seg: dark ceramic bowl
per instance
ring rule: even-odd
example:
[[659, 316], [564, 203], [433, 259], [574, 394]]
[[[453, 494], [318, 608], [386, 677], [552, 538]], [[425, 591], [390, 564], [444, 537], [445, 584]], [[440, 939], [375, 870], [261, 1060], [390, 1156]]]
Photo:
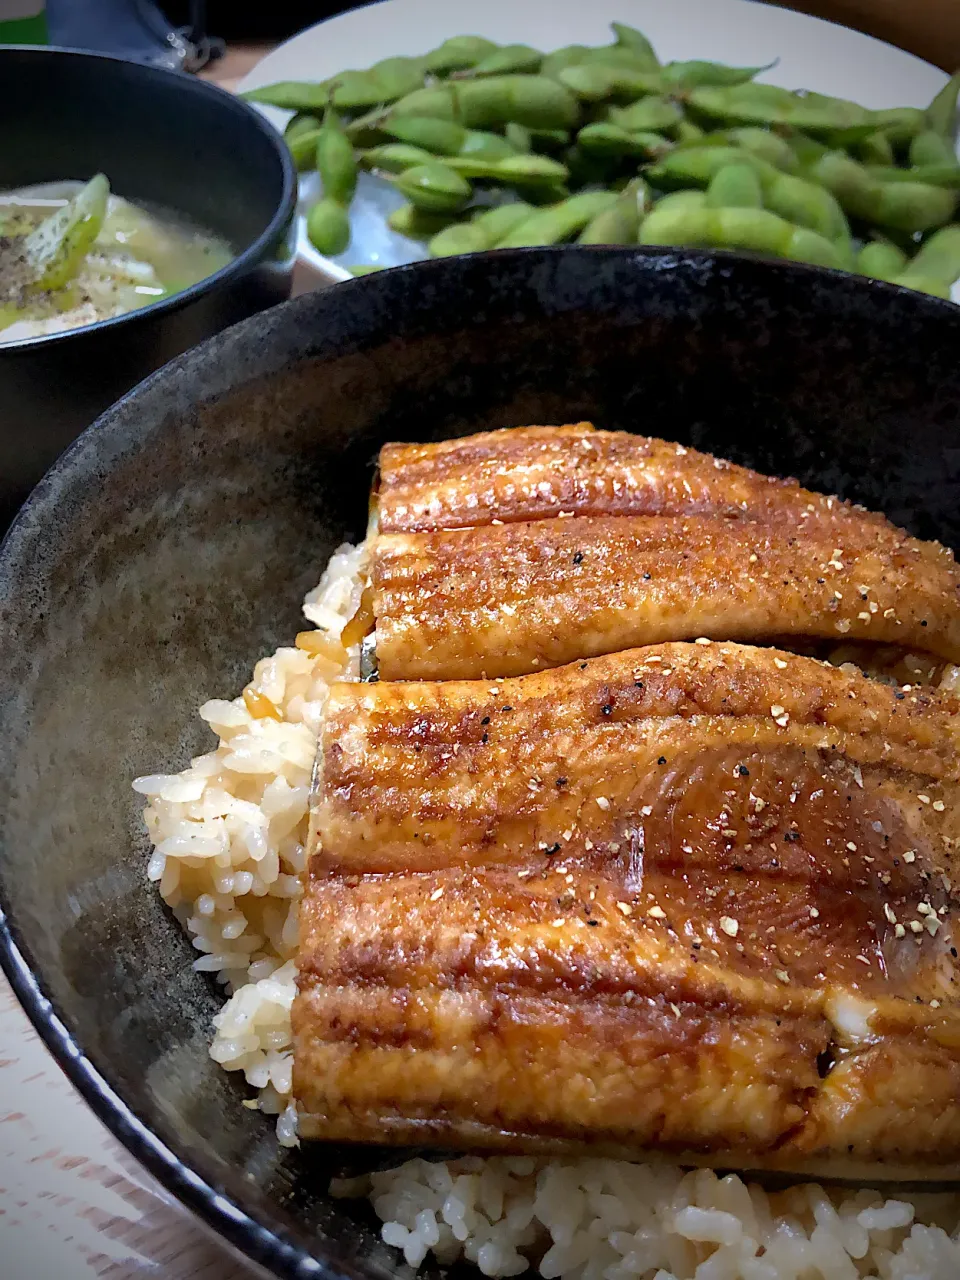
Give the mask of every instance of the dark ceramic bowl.
[[576, 421], [661, 435], [864, 501], [920, 534], [960, 542], [960, 310], [920, 295], [808, 268], [692, 253], [580, 249], [527, 251], [414, 265], [301, 298], [238, 326], [177, 360], [120, 401], [62, 457], [22, 510], [0, 554], [0, 946], [5, 969], [40, 1033], [96, 1112], [165, 1185], [236, 1246], [278, 1276], [393, 1276], [398, 1256], [379, 1241], [369, 1210], [327, 1197], [328, 1176], [378, 1159], [377, 1153], [316, 1146], [292, 1153], [277, 1149], [271, 1121], [238, 1105], [245, 1088], [207, 1057], [210, 1019], [220, 1003], [213, 984], [191, 970], [192, 948], [144, 876], [147, 851], [130, 779], [160, 767], [177, 768], [210, 743], [195, 708], [211, 694], [240, 689], [253, 662], [298, 631], [300, 601], [337, 543], [363, 534], [372, 458], [385, 440], [433, 438], [509, 424]]
[[176, 355], [235, 322], [289, 297], [292, 275], [291, 227], [296, 197], [296, 177], [284, 143], [258, 113], [238, 99], [216, 87], [183, 75], [103, 56], [45, 48], [0, 48], [0, 191], [43, 182], [87, 178], [102, 170], [118, 195], [170, 208], [225, 238], [238, 253], [233, 263], [187, 291], [142, 311], [71, 332], [0, 347], [0, 532], [57, 455], [117, 397]]

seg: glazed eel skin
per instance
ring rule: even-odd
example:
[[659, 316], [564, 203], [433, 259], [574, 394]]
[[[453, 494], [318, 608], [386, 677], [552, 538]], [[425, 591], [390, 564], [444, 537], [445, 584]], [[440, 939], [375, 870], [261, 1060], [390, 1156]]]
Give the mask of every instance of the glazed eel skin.
[[950, 694], [888, 686], [797, 654], [725, 643], [664, 643], [507, 680], [342, 684], [333, 687], [322, 730], [296, 996], [294, 1088], [304, 1137], [527, 1152], [661, 1153], [681, 1161], [842, 1177], [960, 1178], [960, 1041], [955, 882], [960, 819], [960, 702]]
[[374, 628], [378, 673], [384, 680], [480, 678], [518, 675], [634, 646], [704, 637], [763, 643], [803, 641], [892, 645], [946, 662], [960, 662], [960, 571], [949, 549], [910, 537], [879, 514], [660, 440], [594, 429], [585, 423], [562, 427], [527, 427], [429, 445], [387, 445], [381, 454], [369, 559], [370, 585], [352, 630]]

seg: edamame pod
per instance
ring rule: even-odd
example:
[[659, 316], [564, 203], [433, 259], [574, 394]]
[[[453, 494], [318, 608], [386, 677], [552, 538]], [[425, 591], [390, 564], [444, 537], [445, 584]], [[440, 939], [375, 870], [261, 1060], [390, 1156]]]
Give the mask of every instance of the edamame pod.
[[905, 271], [908, 263], [908, 257], [900, 248], [888, 241], [876, 240], [864, 245], [859, 251], [856, 261], [857, 270], [863, 275], [876, 279], [889, 280]]
[[611, 22], [611, 28], [615, 37], [617, 45], [630, 51], [640, 65], [651, 71], [659, 70], [660, 64], [659, 59], [649, 39], [640, 30], [618, 22]]
[[636, 243], [641, 221], [650, 203], [648, 190], [641, 179], [634, 179], [626, 187], [614, 204], [594, 215], [581, 232], [578, 238], [579, 243], [588, 244], [628, 245]]
[[913, 138], [926, 129], [927, 125], [925, 113], [918, 108], [902, 107], [870, 112], [869, 117], [875, 128], [884, 131], [894, 146], [906, 146]]
[[548, 206], [534, 212], [500, 242], [500, 248], [516, 248], [560, 243], [578, 234], [598, 213], [614, 204], [618, 197], [614, 192], [582, 192], [554, 205]]
[[430, 239], [428, 247], [431, 257], [455, 256], [485, 251], [491, 246], [483, 229], [473, 222], [456, 223], [440, 231]]
[[405, 56], [395, 56], [377, 62], [370, 69], [370, 75], [374, 78], [382, 96], [377, 101], [387, 103], [395, 100], [423, 85], [426, 70], [425, 59]]
[[887, 134], [881, 131], [877, 131], [863, 138], [856, 143], [853, 148], [856, 158], [865, 163], [870, 163], [886, 165], [894, 165], [895, 158], [892, 144]]
[[392, 230], [411, 239], [423, 241], [428, 240], [439, 231], [456, 220], [455, 214], [429, 212], [408, 203], [391, 212], [386, 220]]
[[330, 100], [337, 110], [352, 111], [375, 106], [392, 100], [388, 95], [387, 86], [381, 84], [372, 71], [347, 70], [330, 81]]
[[295, 165], [299, 171], [315, 168], [317, 144], [320, 136], [321, 129], [319, 125], [312, 129], [299, 132], [287, 139], [287, 145]]
[[262, 87], [244, 91], [239, 95], [246, 101], [259, 103], [297, 112], [322, 112], [328, 104], [330, 97], [330, 81], [315, 83], [296, 81], [282, 81]]
[[589, 155], [618, 157], [631, 156], [649, 158], [666, 154], [671, 148], [671, 144], [663, 135], [651, 132], [632, 133], [614, 123], [596, 123], [583, 127], [577, 135], [577, 146]]
[[684, 117], [677, 124], [673, 132], [677, 142], [686, 145], [692, 145], [705, 137], [705, 131], [694, 122]]
[[317, 168], [322, 184], [323, 196], [345, 206], [349, 206], [355, 192], [357, 180], [357, 165], [353, 147], [343, 130], [339, 118], [334, 110], [328, 107], [325, 113], [323, 122], [317, 142], [316, 157]]
[[508, 138], [487, 131], [467, 130], [465, 139], [458, 154], [462, 157], [469, 157], [488, 160], [498, 160], [526, 153], [526, 149], [514, 147]]
[[510, 75], [455, 82], [415, 91], [395, 104], [390, 116], [423, 116], [455, 121], [470, 129], [496, 129], [513, 122], [535, 129], [569, 129], [578, 122], [579, 109], [576, 97], [560, 84], [543, 76], [525, 75]]
[[540, 68], [540, 74], [554, 78], [563, 70], [571, 66], [578, 65], [591, 52], [587, 46], [576, 44], [563, 47], [547, 54], [544, 58]]
[[297, 112], [290, 118], [284, 129], [284, 139], [289, 144], [291, 140], [310, 132], [316, 132], [322, 125], [322, 116], [306, 112]]
[[497, 247], [501, 241], [534, 212], [533, 207], [521, 200], [477, 212], [470, 221], [481, 227], [488, 241], [488, 248]]
[[598, 102], [611, 98], [623, 98], [629, 101], [647, 94], [659, 93], [664, 88], [661, 74], [597, 64], [581, 63], [560, 71], [557, 76], [557, 81], [579, 99], [588, 102]]
[[909, 265], [910, 272], [929, 277], [937, 277], [950, 286], [960, 279], [960, 225], [950, 224], [933, 233], [923, 244]]
[[441, 75], [470, 68], [495, 51], [498, 47], [496, 43], [483, 37], [467, 35], [452, 37], [444, 41], [438, 48], [427, 54], [424, 60], [428, 71], [436, 75]]
[[795, 173], [799, 170], [799, 162], [796, 154], [788, 141], [777, 134], [757, 127], [744, 126], [732, 129], [719, 135], [729, 143], [768, 162], [784, 172]]
[[446, 163], [450, 169], [466, 178], [490, 180], [509, 186], [518, 184], [563, 182], [568, 176], [567, 166], [547, 157], [531, 154], [521, 154], [494, 161], [470, 157], [449, 157]]
[[945, 188], [911, 181], [901, 182], [881, 182], [845, 153], [831, 152], [820, 159], [811, 172], [811, 176], [833, 193], [848, 213], [876, 225], [912, 233], [930, 230], [949, 222], [956, 207], [957, 198], [954, 192]]
[[729, 165], [742, 163], [750, 154], [734, 146], [722, 146], [702, 145], [674, 149], [646, 172], [647, 179], [655, 186], [667, 190], [691, 186], [706, 187], [716, 174]]
[[913, 271], [911, 266], [905, 273], [893, 278], [890, 282], [899, 286], [928, 294], [946, 300], [951, 300], [951, 287], [937, 278], [920, 275]]
[[414, 91], [395, 102], [390, 113], [391, 120], [395, 123], [399, 117], [431, 118], [459, 122], [454, 88], [453, 84], [435, 84]]
[[444, 163], [435, 160], [428, 163], [413, 166], [392, 177], [391, 181], [412, 205], [427, 212], [452, 213], [460, 209], [471, 199], [472, 191], [470, 185], [461, 175]]
[[925, 165], [915, 168], [904, 169], [888, 166], [866, 166], [868, 174], [883, 183], [915, 182], [951, 188], [960, 188], [960, 163], [954, 161], [953, 163], [933, 165]]
[[791, 223], [811, 229], [839, 245], [846, 256], [852, 260], [852, 245], [849, 225], [840, 203], [833, 194], [824, 188], [797, 175], [787, 174], [770, 168], [762, 170], [759, 175], [766, 207]]
[[914, 168], [930, 165], [957, 165], [957, 156], [954, 141], [931, 129], [927, 129], [912, 139], [908, 153], [910, 166]]
[[403, 142], [440, 156], [456, 155], [460, 152], [467, 138], [467, 131], [463, 126], [452, 121], [434, 118], [403, 115], [390, 115], [384, 119], [380, 127], [383, 132]]
[[493, 51], [463, 74], [478, 77], [515, 73], [530, 73], [538, 71], [545, 55], [540, 51], [526, 44], [509, 44]]
[[798, 131], [788, 134], [788, 141], [798, 160], [801, 167], [806, 167], [814, 164], [832, 149], [823, 142]]
[[735, 67], [720, 63], [698, 60], [668, 63], [662, 70], [663, 83], [671, 90], [689, 90], [701, 87], [713, 86], [722, 87], [737, 86], [753, 80], [759, 74], [770, 69], [776, 64], [776, 60], [763, 66], [749, 67]]
[[570, 140], [569, 132], [564, 129], [547, 130], [543, 129], [532, 129], [528, 131], [530, 140], [530, 148], [538, 154], [552, 154], [560, 152], [567, 146]]
[[684, 119], [682, 109], [674, 102], [662, 97], [649, 96], [622, 108], [614, 108], [610, 114], [611, 121], [628, 132], [646, 131], [659, 132], [668, 132], [675, 127]]
[[934, 98], [925, 112], [926, 123], [931, 129], [952, 142], [956, 137], [958, 96], [960, 93], [960, 71], [956, 71]]
[[754, 167], [745, 163], [732, 163], [721, 168], [712, 179], [706, 191], [706, 205], [711, 208], [762, 208], [764, 202], [760, 182]]
[[375, 272], [386, 269], [382, 266], [378, 264], [359, 264], [353, 265], [346, 268], [354, 277], [360, 277], [375, 273]]
[[360, 160], [366, 169], [377, 169], [390, 173], [400, 173], [413, 165], [427, 163], [436, 158], [431, 153], [421, 148], [404, 143], [391, 143], [361, 151]]
[[718, 209], [674, 206], [666, 209], [656, 205], [640, 227], [639, 242], [643, 244], [696, 245], [728, 249], [737, 249], [840, 269], [844, 268], [844, 260], [834, 244], [811, 230], [795, 226], [767, 210], [742, 208]]
[[350, 241], [350, 226], [347, 212], [339, 202], [331, 198], [323, 198], [310, 209], [306, 218], [306, 229], [308, 237], [317, 251], [326, 256], [334, 256], [346, 251]]
[[529, 153], [532, 148], [532, 140], [531, 131], [524, 126], [511, 121], [504, 127], [505, 139], [517, 153]]
[[698, 88], [690, 92], [687, 98], [688, 107], [698, 115], [730, 125], [789, 125], [807, 132], [827, 132], [858, 127], [864, 135], [883, 127], [868, 110], [853, 102], [814, 94], [799, 95], [776, 86], [762, 83], [749, 82], [738, 86]]

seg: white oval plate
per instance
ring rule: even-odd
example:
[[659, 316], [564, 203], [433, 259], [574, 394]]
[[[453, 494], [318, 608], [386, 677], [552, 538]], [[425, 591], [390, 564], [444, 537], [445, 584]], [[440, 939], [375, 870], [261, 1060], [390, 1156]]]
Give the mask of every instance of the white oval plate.
[[[763, 65], [779, 58], [777, 65], [758, 78], [789, 88], [799, 88], [849, 98], [871, 108], [926, 105], [947, 80], [944, 72], [893, 46], [833, 23], [749, 0], [537, 0], [385, 0], [310, 27], [270, 53], [240, 82], [241, 91], [283, 80], [322, 80], [348, 68], [364, 68], [387, 56], [423, 54], [454, 34], [479, 34], [502, 43], [523, 41], [546, 51], [573, 43], [597, 45], [611, 43], [610, 21], [621, 21], [638, 27], [649, 36], [662, 60], [702, 58], [739, 65]], [[298, 227], [298, 254], [324, 281], [350, 279], [348, 265], [398, 265], [424, 257], [424, 246], [393, 233], [385, 223], [386, 214], [403, 200], [386, 181], [363, 174], [351, 212], [352, 240], [346, 252], [331, 260], [320, 255], [307, 240], [301, 215]], [[320, 193], [316, 174], [301, 179], [301, 209], [309, 206]], [[262, 107], [265, 115], [281, 130], [290, 113]]]

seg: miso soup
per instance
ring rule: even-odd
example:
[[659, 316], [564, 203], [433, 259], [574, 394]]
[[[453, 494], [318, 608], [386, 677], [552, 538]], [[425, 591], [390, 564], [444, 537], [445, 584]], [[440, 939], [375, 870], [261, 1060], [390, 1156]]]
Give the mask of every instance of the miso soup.
[[72, 329], [128, 313], [186, 289], [218, 271], [236, 256], [230, 246], [222, 239], [165, 210], [148, 209], [112, 194], [105, 176], [98, 175], [85, 185], [75, 182], [52, 183], [0, 195], [0, 345]]

